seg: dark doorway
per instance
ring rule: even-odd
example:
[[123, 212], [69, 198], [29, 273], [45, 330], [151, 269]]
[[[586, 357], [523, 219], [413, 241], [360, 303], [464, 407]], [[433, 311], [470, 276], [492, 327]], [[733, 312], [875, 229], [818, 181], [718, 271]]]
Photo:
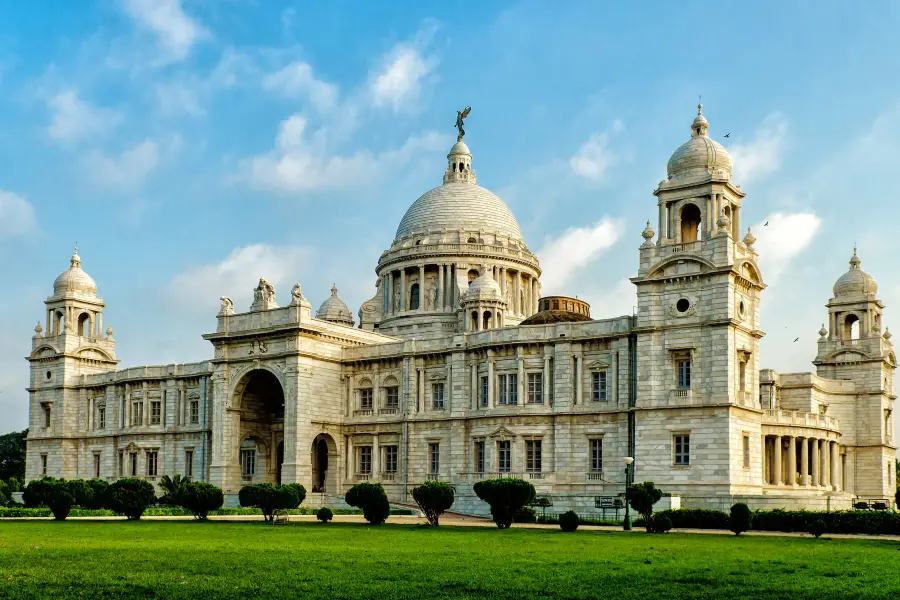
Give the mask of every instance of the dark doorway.
[[284, 446], [283, 442], [280, 442], [277, 447], [276, 479], [276, 485], [281, 485], [282, 481], [282, 466], [284, 459]]

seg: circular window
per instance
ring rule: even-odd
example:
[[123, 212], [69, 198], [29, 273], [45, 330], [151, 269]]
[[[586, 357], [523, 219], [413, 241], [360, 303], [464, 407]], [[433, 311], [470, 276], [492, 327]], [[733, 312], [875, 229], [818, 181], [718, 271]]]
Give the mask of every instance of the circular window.
[[683, 313], [687, 311], [690, 307], [690, 302], [687, 298], [683, 298], [678, 300], [676, 304], [676, 308], [679, 312]]
[[46, 373], [46, 379], [49, 380], [52, 378], [52, 372], [48, 370]]

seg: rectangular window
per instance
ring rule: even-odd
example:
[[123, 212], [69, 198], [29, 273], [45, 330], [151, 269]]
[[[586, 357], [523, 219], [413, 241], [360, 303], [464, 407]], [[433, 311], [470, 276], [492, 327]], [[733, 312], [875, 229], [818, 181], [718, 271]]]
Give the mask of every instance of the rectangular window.
[[498, 405], [504, 405], [508, 404], [508, 376], [505, 374], [499, 374], [498, 377]]
[[241, 449], [241, 467], [242, 477], [247, 478], [251, 478], [255, 476], [256, 456], [256, 449]]
[[130, 454], [130, 476], [134, 477], [138, 475], [138, 469], [137, 465], [138, 461], [138, 455], [135, 451]]
[[399, 388], [395, 386], [385, 388], [386, 395], [385, 399], [385, 403], [386, 408], [399, 408]]
[[743, 435], [743, 468], [750, 468], [750, 435]]
[[98, 420], [97, 425], [99, 429], [105, 429], [106, 425], [106, 411], [105, 406], [100, 406], [98, 409]]
[[518, 402], [518, 374], [507, 374], [508, 386], [508, 404], [512, 405], [516, 405]]
[[676, 361], [677, 388], [683, 390], [690, 389], [691, 385], [691, 363], [690, 359], [682, 359]]
[[384, 468], [384, 472], [391, 474], [397, 473], [398, 457], [398, 447], [394, 445], [384, 446], [385, 457]]
[[159, 425], [161, 422], [161, 401], [151, 401], [150, 406], [150, 425]]
[[118, 460], [118, 468], [117, 472], [119, 477], [123, 477], [125, 470], [125, 451], [119, 451]]
[[444, 407], [444, 382], [432, 383], [432, 394], [433, 408], [441, 411]]
[[554, 370], [555, 364], [555, 359], [551, 358], [550, 360], [549, 371], [548, 394], [549, 395], [548, 402], [552, 405], [554, 400], [555, 386], [555, 374]]
[[98, 479], [100, 478], [100, 471], [101, 457], [100, 453], [95, 453], [93, 456], [93, 478]]
[[590, 452], [591, 460], [590, 467], [592, 473], [602, 473], [603, 467], [603, 446], [602, 439], [592, 439], [590, 442]]
[[40, 454], [41, 468], [41, 476], [47, 476], [48, 472], [48, 454]]
[[746, 361], [741, 360], [739, 364], [739, 390], [744, 391], [746, 387]]
[[486, 376], [482, 376], [480, 379], [480, 404], [483, 408], [488, 406], [489, 392], [489, 378]]
[[485, 441], [475, 441], [475, 471], [478, 473], [484, 473], [485, 469]]
[[690, 436], [686, 434], [674, 435], [674, 464], [685, 466], [690, 464]]
[[430, 458], [429, 473], [434, 474], [439, 473], [440, 462], [439, 461], [439, 443], [429, 443], [429, 454]]
[[498, 457], [498, 472], [510, 472], [511, 468], [511, 452], [510, 441], [500, 441], [497, 443]]
[[540, 472], [542, 465], [542, 444], [541, 440], [526, 440], [526, 472]]
[[371, 474], [372, 468], [372, 446], [360, 446], [358, 449], [358, 473], [367, 475]]
[[143, 402], [133, 402], [132, 413], [132, 426], [141, 426], [143, 419]]
[[543, 404], [543, 373], [538, 372], [538, 373], [527, 373], [528, 397], [528, 404]]
[[190, 403], [190, 424], [199, 424], [199, 400], [192, 400]]
[[371, 410], [373, 407], [373, 388], [363, 388], [359, 390], [360, 396], [360, 410]]
[[49, 405], [43, 405], [43, 409], [44, 422], [43, 427], [48, 430], [51, 426], [51, 409]]
[[608, 397], [607, 388], [607, 371], [592, 372], [592, 401], [607, 401]]
[[190, 450], [185, 450], [185, 464], [184, 471], [186, 477], [191, 478], [193, 477], [193, 455], [194, 453], [192, 449], [188, 449]]
[[158, 451], [148, 451], [146, 454], [146, 459], [147, 477], [153, 477], [157, 476], [158, 472]]

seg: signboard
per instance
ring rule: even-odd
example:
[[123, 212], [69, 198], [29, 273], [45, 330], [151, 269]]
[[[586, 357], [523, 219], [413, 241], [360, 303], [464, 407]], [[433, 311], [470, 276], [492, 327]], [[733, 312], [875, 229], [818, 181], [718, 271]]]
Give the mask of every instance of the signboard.
[[595, 498], [595, 508], [616, 508], [615, 503], [614, 497], [599, 496]]

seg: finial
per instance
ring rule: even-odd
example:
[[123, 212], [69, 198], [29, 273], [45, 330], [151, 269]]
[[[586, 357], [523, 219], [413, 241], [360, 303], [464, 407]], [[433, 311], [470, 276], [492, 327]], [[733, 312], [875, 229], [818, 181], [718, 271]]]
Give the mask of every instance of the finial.
[[34, 329], [35, 335], [34, 337], [40, 337], [42, 333], [43, 329], [40, 323], [40, 321], [38, 321]]
[[471, 110], [471, 106], [467, 106], [463, 111], [457, 111], [457, 117], [455, 126], [458, 130], [458, 137], [457, 141], [460, 143], [465, 135], [464, 124], [464, 120], [469, 114]]
[[818, 333], [820, 337], [821, 338], [825, 338], [828, 332], [823, 323]]
[[337, 289], [336, 284], [333, 283], [333, 285], [331, 289], [331, 295], [334, 297], [336, 297], [338, 293], [338, 287]]
[[648, 220], [645, 228], [642, 233], [642, 236], [645, 240], [645, 244], [650, 244], [653, 237], [655, 233], [650, 224], [650, 221]]
[[756, 239], [752, 232], [750, 227], [748, 226], [746, 235], [743, 240], [743, 242], [746, 246], [751, 247], [755, 243]]
[[884, 339], [887, 340], [891, 339], [892, 335], [888, 328], [886, 326], [883, 336]]
[[112, 340], [114, 332], [111, 326], [111, 325], [107, 327], [106, 332], [107, 339]]
[[702, 115], [702, 109], [703, 107], [702, 103], [698, 103], [697, 107], [698, 111], [698, 116], [701, 115]]
[[854, 243], [853, 254], [850, 260], [850, 264], [851, 268], [859, 268], [861, 261], [857, 254], [857, 247]]

